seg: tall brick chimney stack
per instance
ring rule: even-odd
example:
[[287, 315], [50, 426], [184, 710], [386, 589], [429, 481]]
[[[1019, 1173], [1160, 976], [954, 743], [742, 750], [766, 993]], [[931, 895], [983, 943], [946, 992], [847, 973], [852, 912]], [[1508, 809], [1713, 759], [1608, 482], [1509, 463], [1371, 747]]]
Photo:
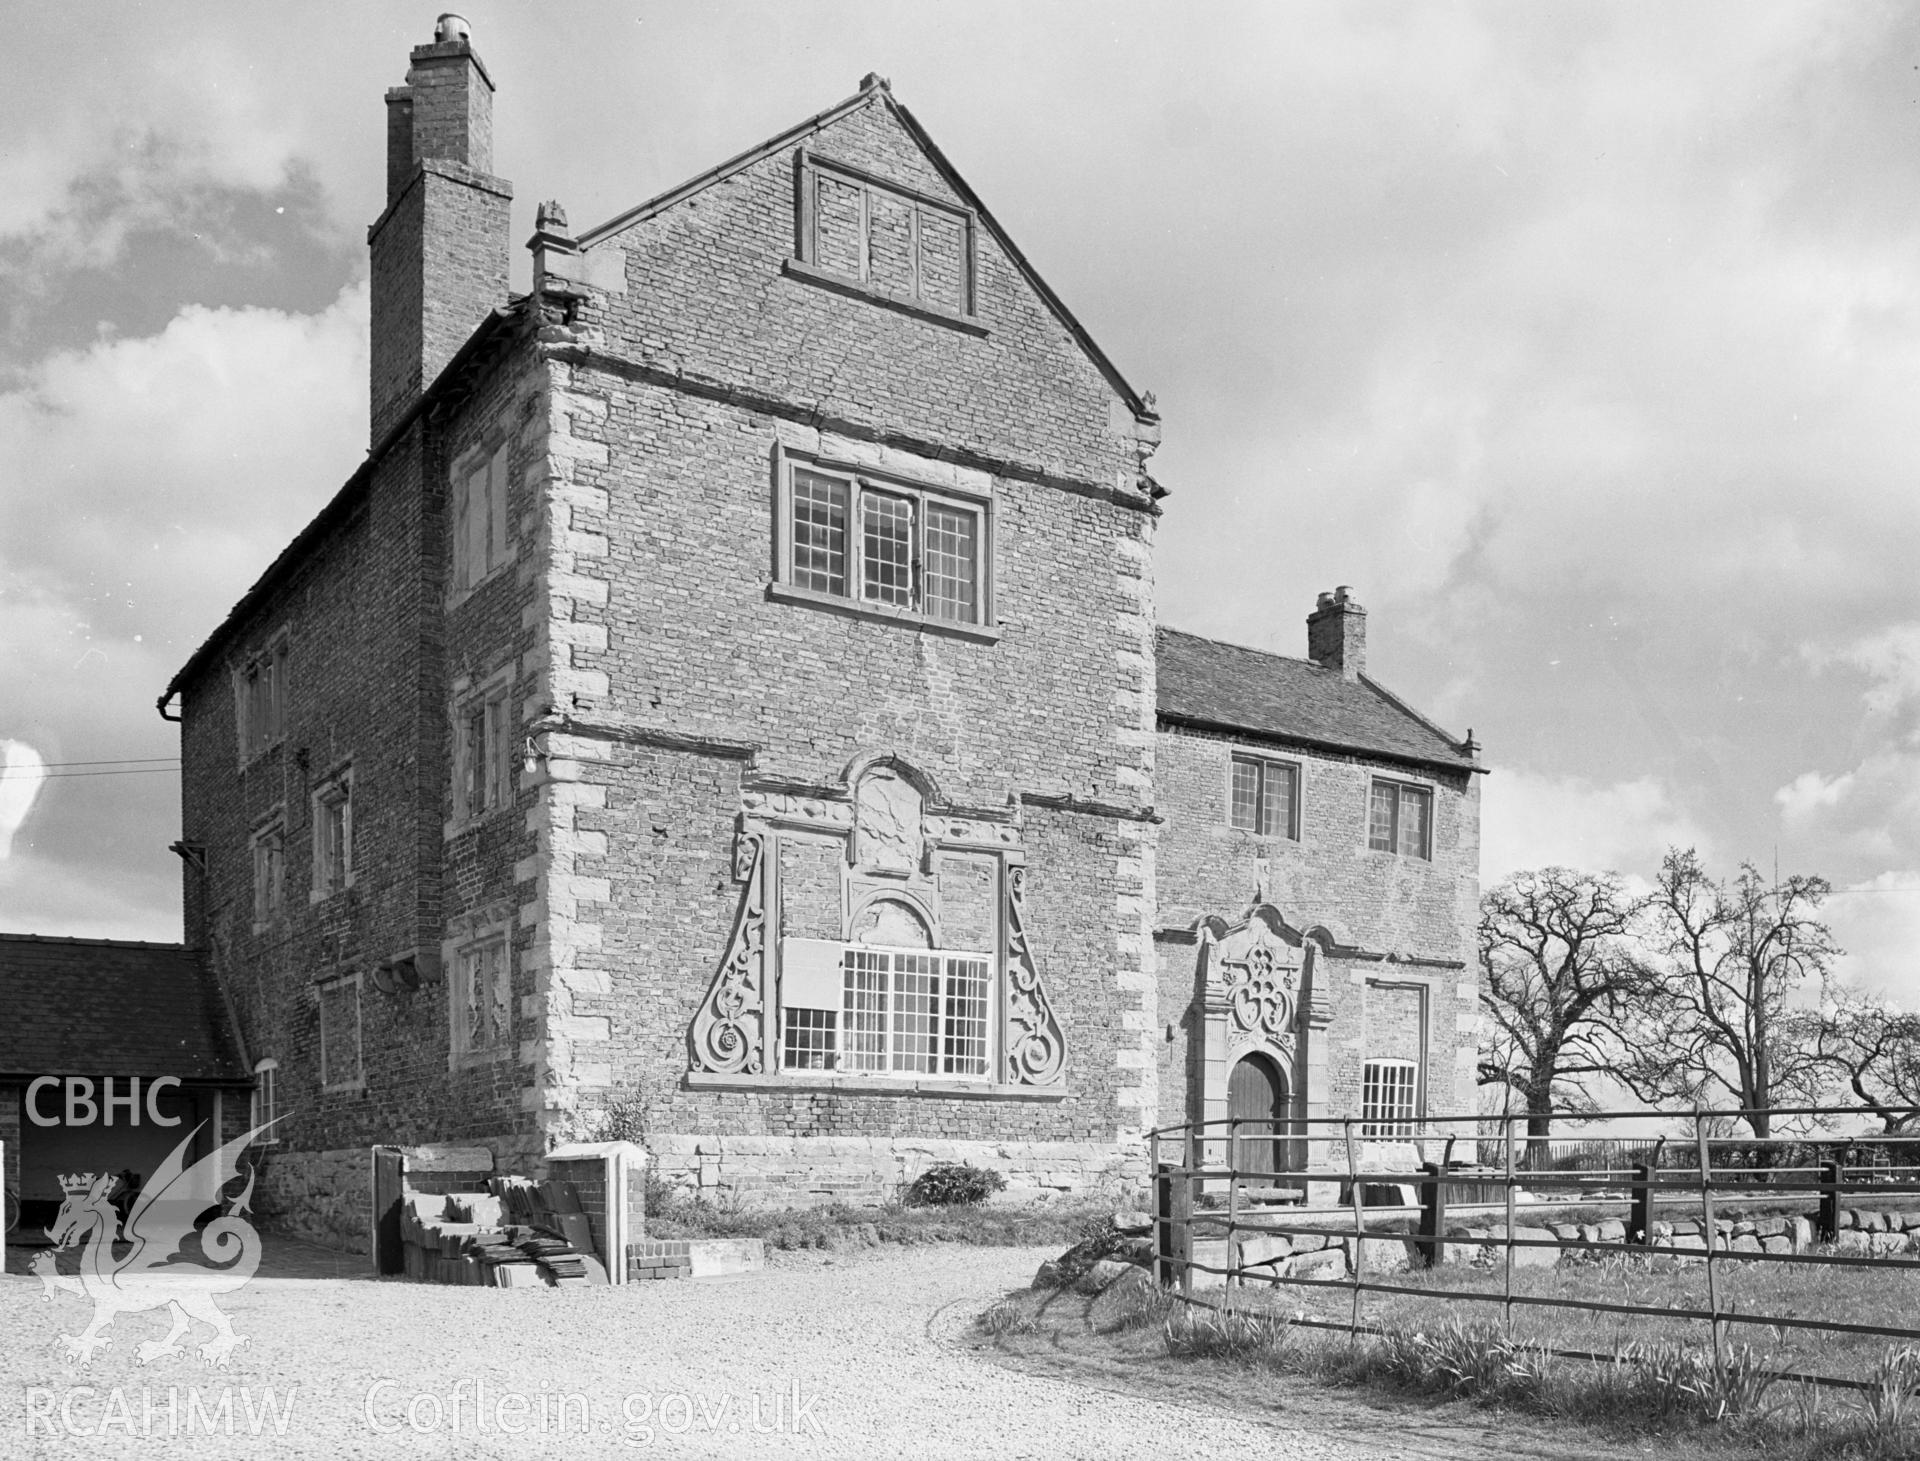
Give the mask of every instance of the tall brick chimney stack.
[[371, 419], [373, 441], [380, 442], [491, 310], [507, 301], [511, 185], [491, 175], [493, 83], [472, 45], [467, 20], [451, 12], [438, 17], [433, 43], [412, 48], [406, 85], [387, 91], [388, 136], [387, 207], [368, 233], [372, 259]]
[[1319, 593], [1315, 611], [1307, 618], [1309, 658], [1325, 668], [1338, 671], [1348, 681], [1356, 681], [1365, 670], [1366, 611], [1352, 595], [1350, 587], [1342, 585], [1331, 592]]

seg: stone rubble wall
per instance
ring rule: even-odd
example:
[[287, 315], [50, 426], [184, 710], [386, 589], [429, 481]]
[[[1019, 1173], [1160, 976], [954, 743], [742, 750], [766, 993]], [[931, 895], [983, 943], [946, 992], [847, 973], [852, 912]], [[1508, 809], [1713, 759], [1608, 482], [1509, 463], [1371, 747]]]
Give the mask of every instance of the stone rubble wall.
[[1057, 1195], [1119, 1192], [1146, 1180], [1145, 1157], [1137, 1146], [1118, 1143], [1055, 1141], [1003, 1142], [907, 1138], [722, 1136], [660, 1136], [650, 1140], [652, 1170], [661, 1178], [693, 1194], [718, 1201], [801, 1208], [840, 1202], [857, 1205], [890, 1202], [927, 1167], [957, 1161], [1000, 1171], [1007, 1178], [1006, 1200], [1043, 1199]]
[[362, 1254], [370, 1252], [371, 1186], [371, 1155], [366, 1146], [326, 1151], [295, 1151], [269, 1150], [254, 1188], [254, 1211], [266, 1231], [297, 1237], [336, 1250]]

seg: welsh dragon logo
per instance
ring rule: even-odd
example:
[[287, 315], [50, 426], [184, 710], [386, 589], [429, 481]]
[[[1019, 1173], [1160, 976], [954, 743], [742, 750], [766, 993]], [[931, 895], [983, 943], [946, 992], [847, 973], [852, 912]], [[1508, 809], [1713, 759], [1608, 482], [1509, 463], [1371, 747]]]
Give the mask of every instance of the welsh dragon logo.
[[[128, 1206], [124, 1224], [114, 1203], [115, 1175], [78, 1174], [60, 1179], [66, 1197], [48, 1234], [57, 1247], [36, 1257], [31, 1271], [42, 1280], [47, 1302], [59, 1291], [78, 1294], [94, 1303], [94, 1319], [80, 1335], [61, 1335], [54, 1343], [81, 1366], [112, 1342], [103, 1332], [120, 1314], [170, 1308], [173, 1324], [163, 1339], [139, 1343], [135, 1353], [142, 1364], [185, 1351], [179, 1340], [195, 1319], [213, 1328], [215, 1335], [196, 1349], [206, 1364], [225, 1366], [233, 1349], [247, 1343], [215, 1303], [215, 1296], [239, 1289], [253, 1276], [261, 1256], [259, 1235], [246, 1219], [255, 1179], [249, 1166], [245, 1189], [230, 1198], [223, 1191], [239, 1174], [238, 1156], [268, 1127], [259, 1127], [189, 1165], [186, 1157], [201, 1128], [188, 1133]], [[77, 1277], [57, 1272], [57, 1253], [81, 1246]], [[202, 1262], [182, 1250], [186, 1240], [197, 1235]], [[197, 1229], [197, 1219], [210, 1208], [220, 1208], [219, 1216]]]

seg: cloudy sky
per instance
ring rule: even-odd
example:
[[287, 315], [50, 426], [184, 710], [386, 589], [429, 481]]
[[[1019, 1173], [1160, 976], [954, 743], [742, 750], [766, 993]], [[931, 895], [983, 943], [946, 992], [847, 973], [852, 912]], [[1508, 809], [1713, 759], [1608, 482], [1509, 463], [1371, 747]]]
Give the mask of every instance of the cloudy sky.
[[[476, 4], [464, 9], [496, 81], [497, 170], [516, 184], [516, 239], [541, 198], [561, 198], [576, 225], [594, 224], [851, 93], [865, 71], [881, 71], [1136, 386], [1156, 392], [1166, 427], [1155, 471], [1172, 490], [1158, 560], [1166, 623], [1298, 655], [1315, 590], [1351, 583], [1370, 610], [1370, 666], [1380, 679], [1486, 749], [1486, 876], [1552, 861], [1647, 875], [1668, 843], [1697, 845], [1712, 865], [1826, 874], [1851, 975], [1920, 1005], [1920, 436], [1920, 7], [1892, 4], [1626, 6], [989, 4]], [[433, 27], [433, 5], [39, 5], [13, 19], [0, 96], [0, 775], [0, 929], [162, 939], [179, 937], [175, 735], [152, 705], [171, 673], [365, 452], [366, 228], [382, 202], [384, 94]]]

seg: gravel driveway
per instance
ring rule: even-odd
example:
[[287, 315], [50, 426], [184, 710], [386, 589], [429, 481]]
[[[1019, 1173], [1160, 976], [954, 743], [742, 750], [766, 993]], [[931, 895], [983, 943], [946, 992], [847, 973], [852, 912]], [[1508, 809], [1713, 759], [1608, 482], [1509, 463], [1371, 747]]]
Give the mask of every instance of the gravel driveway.
[[837, 1260], [816, 1257], [747, 1277], [580, 1290], [490, 1290], [294, 1275], [339, 1273], [333, 1256], [270, 1238], [268, 1264], [248, 1287], [219, 1301], [248, 1344], [220, 1371], [182, 1355], [140, 1366], [132, 1349], [165, 1329], [158, 1313], [121, 1316], [107, 1332], [115, 1343], [79, 1371], [55, 1350], [60, 1333], [78, 1333], [90, 1311], [74, 1294], [45, 1302], [37, 1279], [0, 1277], [0, 1455], [33, 1457], [146, 1455], [366, 1457], [403, 1456], [498, 1457], [631, 1455], [653, 1450], [712, 1455], [1156, 1458], [1247, 1451], [1280, 1459], [1379, 1456], [1327, 1438], [1004, 1368], [976, 1350], [970, 1319], [1006, 1289], [1023, 1285], [1048, 1251], [926, 1247]]

